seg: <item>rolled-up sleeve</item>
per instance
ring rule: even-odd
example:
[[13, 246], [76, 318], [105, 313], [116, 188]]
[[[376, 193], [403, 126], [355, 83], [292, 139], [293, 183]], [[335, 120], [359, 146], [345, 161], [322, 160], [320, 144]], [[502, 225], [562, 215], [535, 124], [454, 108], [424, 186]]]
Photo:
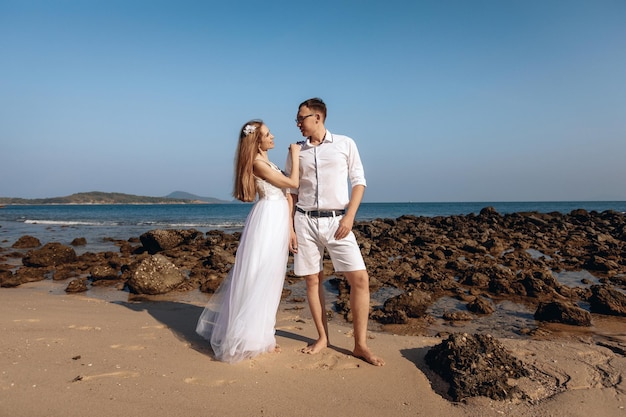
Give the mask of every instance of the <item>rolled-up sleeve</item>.
[[351, 187], [359, 185], [367, 186], [363, 165], [361, 161], [360, 155], [357, 147], [354, 141], [351, 139], [349, 140], [348, 161], [349, 171], [348, 171]]
[[[285, 165], [284, 174], [288, 177], [290, 177], [292, 170], [292, 162], [291, 157], [289, 152], [287, 158]], [[298, 193], [298, 188], [287, 188], [286, 191], [288, 193], [297, 195]]]

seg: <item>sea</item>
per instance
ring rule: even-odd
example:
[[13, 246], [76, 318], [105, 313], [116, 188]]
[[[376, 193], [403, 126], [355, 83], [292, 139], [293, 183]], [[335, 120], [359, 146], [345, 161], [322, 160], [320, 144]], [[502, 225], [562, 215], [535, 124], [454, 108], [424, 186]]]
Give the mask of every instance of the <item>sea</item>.
[[[253, 204], [127, 204], [93, 205], [8, 205], [0, 208], [0, 248], [10, 246], [24, 234], [38, 238], [42, 243], [57, 242], [68, 244], [77, 237], [86, 238], [87, 246], [75, 248], [77, 252], [111, 250], [114, 246], [113, 240], [127, 240], [154, 229], [194, 229], [204, 232], [211, 230], [234, 232], [241, 230]], [[492, 207], [501, 214], [520, 212], [559, 212], [565, 214], [577, 209], [600, 212], [610, 210], [626, 213], [626, 201], [562, 201], [558, 202], [440, 202], [361, 203], [356, 221], [367, 221], [379, 218], [397, 218], [403, 215], [423, 216], [427, 217], [478, 214], [484, 207]]]

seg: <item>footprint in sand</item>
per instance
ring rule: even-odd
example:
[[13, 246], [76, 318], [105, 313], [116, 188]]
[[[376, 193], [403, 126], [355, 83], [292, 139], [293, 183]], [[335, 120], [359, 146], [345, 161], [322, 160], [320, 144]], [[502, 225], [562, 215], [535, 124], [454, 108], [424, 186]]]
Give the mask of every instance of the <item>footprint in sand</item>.
[[[155, 340], [157, 337], [155, 333], [142, 333], [137, 336], [139, 336], [146, 340]], [[145, 329], [159, 329], [157, 330], [167, 329], [168, 327], [164, 325], [152, 325], [150, 326], [143, 326], [140, 328]]]
[[146, 347], [145, 346], [137, 345], [127, 345], [115, 344], [110, 346], [112, 349], [116, 349], [134, 351], [146, 349]]
[[85, 381], [102, 378], [122, 378], [122, 379], [139, 377], [141, 375], [137, 372], [131, 371], [120, 371], [116, 372], [106, 373], [100, 374], [87, 376], [83, 376], [80, 381]]
[[206, 386], [211, 387], [217, 387], [230, 385], [235, 383], [237, 380], [214, 380], [210, 381], [195, 377], [189, 377], [184, 379], [184, 382], [189, 384]]
[[304, 353], [300, 353], [302, 358], [299, 364], [293, 365], [291, 367], [292, 369], [313, 370], [337, 370], [354, 369], [360, 367], [360, 362], [354, 357], [334, 352], [322, 352], [314, 355]]
[[95, 330], [100, 331], [101, 329], [100, 327], [84, 326], [69, 325], [68, 328], [78, 330], [84, 331], [88, 331]]
[[60, 343], [66, 340], [63, 338], [38, 338], [34, 340], [38, 342], [55, 343]]

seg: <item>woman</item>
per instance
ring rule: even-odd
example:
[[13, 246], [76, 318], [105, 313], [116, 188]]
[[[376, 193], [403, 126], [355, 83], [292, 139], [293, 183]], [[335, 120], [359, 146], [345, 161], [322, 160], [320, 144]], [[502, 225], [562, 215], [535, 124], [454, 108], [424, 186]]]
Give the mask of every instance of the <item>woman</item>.
[[235, 264], [200, 316], [196, 330], [198, 334], [210, 341], [216, 358], [225, 362], [234, 363], [266, 352], [277, 351], [274, 328], [286, 271], [291, 218], [286, 197], [285, 188], [297, 188], [299, 184], [299, 160], [300, 144], [290, 144], [290, 158], [294, 167], [289, 177], [282, 174], [278, 167], [269, 161], [267, 152], [274, 147], [274, 137], [262, 120], [254, 120], [245, 124], [240, 131], [238, 147], [236, 151], [234, 197], [245, 202], [254, 201], [258, 193], [259, 199], [253, 206], [246, 220], [237, 250]]

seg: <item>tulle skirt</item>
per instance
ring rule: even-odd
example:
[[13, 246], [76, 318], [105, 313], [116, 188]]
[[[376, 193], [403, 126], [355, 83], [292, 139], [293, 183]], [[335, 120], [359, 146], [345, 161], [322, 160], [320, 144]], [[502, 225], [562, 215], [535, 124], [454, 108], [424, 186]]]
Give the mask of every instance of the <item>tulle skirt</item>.
[[196, 330], [198, 334], [210, 341], [215, 357], [221, 361], [233, 363], [276, 349], [275, 332], [276, 315], [282, 292], [288, 256], [289, 226], [289, 211], [287, 201], [283, 199], [261, 199], [254, 204], [246, 220], [236, 255], [236, 262], [216, 292], [211, 298], [199, 319]]

